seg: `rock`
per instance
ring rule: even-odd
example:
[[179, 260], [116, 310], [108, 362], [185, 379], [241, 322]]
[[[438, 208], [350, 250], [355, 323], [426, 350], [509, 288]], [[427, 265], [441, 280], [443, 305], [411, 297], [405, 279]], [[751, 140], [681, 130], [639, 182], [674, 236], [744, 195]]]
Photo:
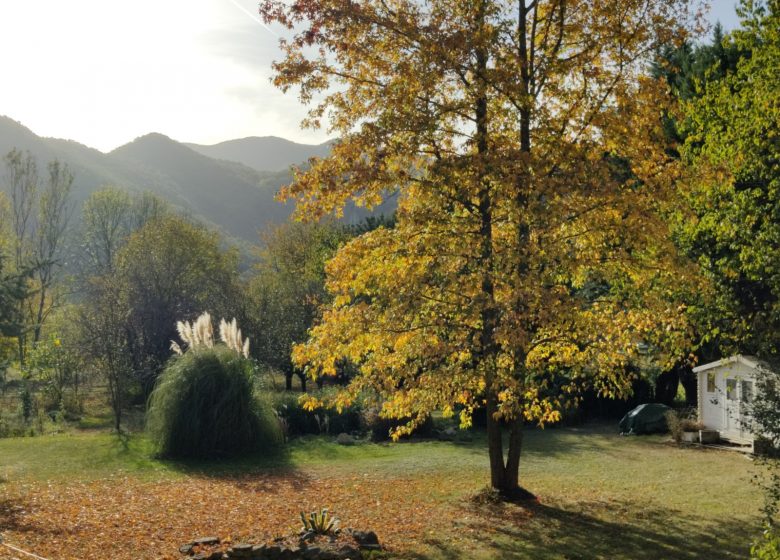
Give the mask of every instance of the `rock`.
[[302, 557], [306, 560], [320, 560], [321, 548], [314, 546], [308, 548], [302, 549]]
[[192, 541], [191, 545], [214, 545], [220, 543], [220, 539], [217, 537], [202, 537]]
[[355, 438], [347, 433], [341, 433], [336, 437], [336, 442], [341, 445], [355, 445]]
[[300, 535], [300, 541], [304, 543], [308, 541], [312, 541], [316, 540], [316, 533], [313, 531], [306, 531]]
[[222, 560], [229, 557], [225, 556], [222, 552], [218, 551], [213, 551], [208, 558], [210, 559], [208, 560]]
[[194, 545], [190, 543], [186, 544], [179, 547], [179, 552], [182, 554], [187, 555], [191, 555], [193, 551], [194, 547]]
[[232, 546], [227, 552], [228, 558], [248, 558], [252, 556], [253, 545], [245, 543], [240, 543]]
[[341, 560], [361, 560], [362, 556], [358, 549], [349, 545], [345, 545], [338, 549], [337, 553], [337, 558]]
[[292, 548], [283, 548], [279, 556], [279, 560], [297, 560], [299, 557], [299, 553], [300, 549], [296, 547]]
[[210, 554], [202, 553], [201, 553], [194, 555], [191, 560], [210, 560]]
[[[367, 546], [379, 546], [379, 541], [377, 536], [375, 532], [371, 531], [353, 531], [352, 535], [361, 550], [368, 550]], [[373, 548], [370, 550], [378, 550]]]
[[264, 558], [267, 558], [269, 560], [277, 560], [280, 556], [282, 551], [281, 547], [274, 545], [275, 546], [266, 547], [264, 553]]
[[458, 434], [458, 431], [453, 427], [449, 427], [439, 432], [438, 439], [445, 441], [454, 441]]

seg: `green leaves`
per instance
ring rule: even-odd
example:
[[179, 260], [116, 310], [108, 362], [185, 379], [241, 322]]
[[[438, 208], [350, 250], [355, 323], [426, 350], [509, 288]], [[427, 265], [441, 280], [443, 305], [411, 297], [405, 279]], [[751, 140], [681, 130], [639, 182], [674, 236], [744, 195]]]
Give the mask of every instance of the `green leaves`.
[[313, 511], [306, 516], [301, 510], [300, 517], [303, 523], [301, 532], [310, 532], [321, 535], [336, 534], [341, 530], [338, 528], [340, 521], [335, 517], [330, 515], [328, 508], [324, 508], [319, 511]]
[[733, 336], [732, 341], [721, 339], [723, 350], [728, 352], [730, 343], [746, 352], [776, 353], [780, 343], [777, 333], [780, 324], [780, 229], [780, 114], [780, 17], [776, 2], [742, 4], [742, 26], [724, 39], [724, 47], [744, 54], [735, 65], [735, 70], [704, 84], [700, 98], [689, 101], [686, 105], [688, 139], [683, 154], [693, 164], [697, 178], [688, 198], [697, 218], [679, 225], [681, 246], [697, 261], [722, 294], [715, 306], [710, 305], [711, 315], [742, 316], [745, 328], [739, 329], [739, 320], [730, 321], [732, 326], [722, 328]]

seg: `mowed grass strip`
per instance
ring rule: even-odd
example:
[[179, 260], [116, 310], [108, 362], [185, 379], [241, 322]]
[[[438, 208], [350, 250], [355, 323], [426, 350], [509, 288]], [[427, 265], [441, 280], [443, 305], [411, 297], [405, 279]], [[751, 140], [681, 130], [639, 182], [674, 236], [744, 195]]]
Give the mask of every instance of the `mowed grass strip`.
[[595, 559], [602, 558], [743, 558], [759, 528], [760, 492], [749, 482], [756, 471], [753, 461], [738, 453], [675, 447], [664, 437], [618, 437], [613, 426], [595, 426], [526, 431], [521, 474], [524, 485], [539, 496], [541, 504], [530, 507], [508, 505], [476, 506], [469, 498], [488, 481], [486, 441], [477, 433], [470, 443], [420, 442], [339, 446], [327, 438], [305, 438], [292, 442], [281, 451], [233, 461], [201, 463], [173, 463], [152, 458], [147, 440], [138, 435], [123, 440], [106, 433], [92, 432], [0, 441], [0, 528], [9, 540], [53, 559], [176, 557], [179, 544], [206, 533], [237, 539], [268, 539], [297, 530], [297, 511], [330, 506], [342, 519], [344, 526], [374, 529], [389, 547], [391, 557], [428, 559], [461, 558]]

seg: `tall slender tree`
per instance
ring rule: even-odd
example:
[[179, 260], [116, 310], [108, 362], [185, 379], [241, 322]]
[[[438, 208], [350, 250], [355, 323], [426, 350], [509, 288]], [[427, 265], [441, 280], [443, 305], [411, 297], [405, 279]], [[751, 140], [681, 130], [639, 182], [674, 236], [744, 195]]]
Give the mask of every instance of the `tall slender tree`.
[[[13, 264], [16, 271], [28, 270], [32, 262], [32, 254], [34, 243], [35, 221], [35, 208], [39, 183], [37, 162], [30, 152], [24, 153], [15, 149], [4, 156], [5, 171], [4, 186], [11, 202], [10, 207], [13, 253]], [[26, 337], [27, 329], [21, 329], [17, 336], [19, 361], [23, 364], [25, 359]], [[26, 298], [17, 301], [19, 317], [24, 315]]]
[[[518, 484], [523, 421], [556, 422], [562, 406], [588, 385], [609, 396], [625, 395], [631, 387], [625, 366], [640, 339], [671, 347], [685, 332], [680, 313], [663, 288], [672, 276], [684, 280], [659, 215], [673, 191], [676, 162], [664, 152], [661, 113], [667, 100], [660, 83], [645, 76], [651, 56], [660, 44], [684, 38], [689, 5], [678, 0], [544, 0], [455, 2], [448, 0], [265, 0], [259, 9], [266, 22], [284, 25], [292, 37], [281, 42], [285, 57], [275, 65], [275, 83], [284, 90], [297, 87], [304, 102], [317, 100], [305, 124], [317, 127], [325, 120], [338, 139], [330, 156], [299, 172], [283, 194], [298, 201], [298, 216], [311, 219], [341, 208], [349, 199], [371, 207], [393, 190], [400, 195], [395, 228], [379, 228], [348, 243], [328, 266], [328, 287], [335, 297], [307, 344], [296, 348], [295, 359], [315, 376], [335, 373], [338, 361], [347, 358], [357, 365], [358, 375], [333, 404], [341, 407], [367, 386], [384, 397], [383, 415], [413, 419], [394, 434], [410, 431], [433, 410], [460, 411], [462, 425], [469, 425], [474, 409], [486, 407], [492, 485], [510, 498], [527, 495]], [[507, 454], [502, 441], [502, 427], [509, 430]]]
[[59, 302], [59, 295], [54, 290], [62, 264], [62, 251], [65, 241], [65, 235], [71, 215], [70, 198], [74, 177], [66, 164], [54, 160], [48, 164], [47, 179], [39, 197], [37, 225], [33, 253], [36, 284], [36, 296], [30, 313], [33, 327], [33, 343], [37, 343], [40, 339], [43, 324], [52, 310]]

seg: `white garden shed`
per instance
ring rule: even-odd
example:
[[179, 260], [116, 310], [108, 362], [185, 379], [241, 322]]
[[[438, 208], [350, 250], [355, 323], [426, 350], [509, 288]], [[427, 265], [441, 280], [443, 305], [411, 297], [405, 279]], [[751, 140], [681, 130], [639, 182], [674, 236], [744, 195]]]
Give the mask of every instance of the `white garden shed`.
[[750, 407], [755, 391], [757, 375], [768, 366], [753, 356], [736, 355], [731, 357], [695, 367], [693, 371], [697, 374], [698, 388], [698, 412], [699, 420], [707, 430], [714, 430], [718, 432], [721, 439], [740, 444], [753, 445], [755, 437], [751, 428]]

